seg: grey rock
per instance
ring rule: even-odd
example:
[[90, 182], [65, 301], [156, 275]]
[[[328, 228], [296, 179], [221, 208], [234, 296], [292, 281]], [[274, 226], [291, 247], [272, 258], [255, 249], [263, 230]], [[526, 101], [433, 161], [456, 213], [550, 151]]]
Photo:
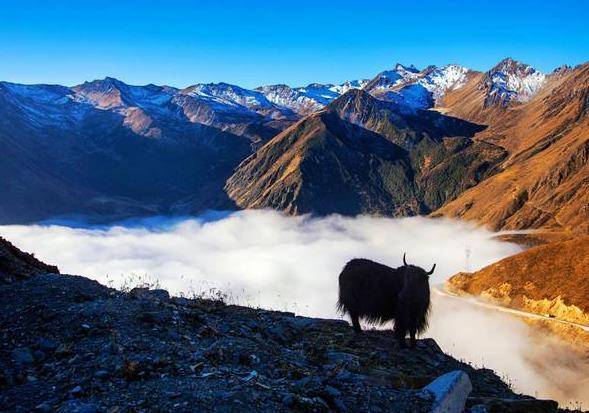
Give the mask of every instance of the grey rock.
[[23, 348], [18, 348], [13, 351], [12, 354], [12, 358], [16, 364], [23, 365], [25, 365], [33, 363], [34, 359], [33, 353], [31, 351], [28, 347], [21, 347]]
[[108, 371], [104, 370], [99, 370], [94, 373], [94, 377], [101, 379], [107, 378], [109, 375]]
[[82, 387], [78, 385], [79, 386], [76, 386], [68, 392], [73, 396], [76, 397], [80, 396], [83, 392], [83, 391]]
[[40, 362], [44, 361], [46, 357], [45, 353], [43, 351], [39, 350], [35, 350], [33, 354], [35, 361]]
[[102, 411], [98, 406], [92, 403], [84, 402], [77, 400], [68, 400], [61, 405], [57, 411], [59, 413], [101, 413]]
[[327, 352], [326, 356], [328, 361], [333, 364], [343, 365], [352, 370], [360, 369], [359, 357], [355, 355], [343, 352], [337, 352], [333, 351], [331, 352]]
[[472, 385], [470, 379], [466, 373], [460, 370], [456, 370], [440, 376], [423, 388], [422, 392], [431, 394], [433, 398], [431, 413], [459, 413], [463, 412], [466, 402], [468, 396], [472, 390]]
[[134, 288], [129, 292], [130, 296], [141, 299], [156, 300], [162, 302], [168, 302], [170, 299], [170, 295], [166, 290], [160, 289], [155, 289], [151, 290], [147, 288]]
[[328, 385], [324, 387], [324, 389], [327, 394], [335, 398], [341, 396], [341, 391], [340, 391], [332, 386]]
[[36, 406], [34, 410], [37, 413], [49, 413], [53, 412], [53, 408], [52, 407], [49, 403], [45, 402]]
[[283, 405], [288, 407], [293, 405], [295, 401], [295, 398], [293, 394], [289, 393], [285, 395], [284, 395], [282, 399], [282, 403]]
[[44, 337], [40, 337], [38, 340], [38, 348], [43, 351], [48, 352], [52, 352], [56, 350], [59, 346], [59, 342], [55, 341], [57, 340], [49, 339]]

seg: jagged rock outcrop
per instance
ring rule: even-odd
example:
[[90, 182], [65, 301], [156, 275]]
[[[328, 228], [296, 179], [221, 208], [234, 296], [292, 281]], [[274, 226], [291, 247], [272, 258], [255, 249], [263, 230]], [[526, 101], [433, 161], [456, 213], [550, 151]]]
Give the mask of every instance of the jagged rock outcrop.
[[50, 273], [58, 274], [60, 270], [55, 266], [45, 264], [34, 257], [34, 255], [23, 252], [5, 239], [0, 236], [0, 284], [13, 282], [17, 280], [28, 278], [37, 274]]

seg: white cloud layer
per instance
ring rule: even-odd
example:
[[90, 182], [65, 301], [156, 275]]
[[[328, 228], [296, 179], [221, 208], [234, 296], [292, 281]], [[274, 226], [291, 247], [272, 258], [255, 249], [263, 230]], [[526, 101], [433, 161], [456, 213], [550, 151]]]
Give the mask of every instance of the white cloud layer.
[[[323, 218], [291, 217], [270, 211], [243, 211], [230, 214], [212, 213], [196, 218], [153, 218], [104, 227], [87, 227], [58, 225], [1, 226], [0, 233], [24, 250], [33, 251], [41, 260], [58, 265], [62, 273], [80, 274], [118, 287], [133, 274], [155, 280], [175, 294], [189, 294], [216, 288], [230, 294], [237, 303], [289, 311], [316, 317], [336, 318], [337, 278], [342, 267], [352, 257], [365, 257], [393, 266], [401, 265], [403, 252], [407, 252], [408, 261], [428, 269], [437, 262], [432, 284], [439, 284], [452, 274], [466, 269], [475, 270], [521, 250], [517, 245], [497, 241], [491, 232], [460, 222], [419, 218], [392, 219], [368, 217], [347, 218], [336, 216]], [[539, 369], [538, 357], [559, 363], [558, 352], [571, 356], [562, 345], [535, 337], [528, 326], [513, 316], [481, 308], [468, 303], [434, 294], [430, 329], [426, 335], [434, 337], [444, 350], [458, 358], [491, 368], [512, 382], [516, 390], [541, 397], [554, 398], [564, 401], [581, 400], [589, 405], [589, 392], [579, 385], [586, 377], [587, 364], [562, 363], [557, 374]]]

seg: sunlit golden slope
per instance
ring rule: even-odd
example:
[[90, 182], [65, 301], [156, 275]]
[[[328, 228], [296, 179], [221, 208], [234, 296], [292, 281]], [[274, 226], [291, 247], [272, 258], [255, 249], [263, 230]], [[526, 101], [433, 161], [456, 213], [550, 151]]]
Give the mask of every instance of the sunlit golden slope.
[[531, 248], [517, 255], [509, 257], [473, 273], [459, 273], [448, 280], [447, 287], [453, 291], [480, 296], [503, 305], [538, 314], [547, 315], [567, 321], [585, 324], [589, 324], [589, 236], [585, 236]]
[[444, 103], [447, 113], [470, 120], [487, 123], [490, 127], [475, 135], [475, 139], [493, 143], [506, 149], [510, 156], [500, 165], [500, 172], [467, 191], [435, 212], [434, 216], [448, 216], [477, 221], [497, 229], [544, 228], [582, 233], [589, 232], [589, 62], [574, 69], [552, 75], [540, 92], [529, 102], [506, 107], [482, 107], [484, 90], [481, 86], [481, 75], [475, 74], [466, 86], [447, 96]]

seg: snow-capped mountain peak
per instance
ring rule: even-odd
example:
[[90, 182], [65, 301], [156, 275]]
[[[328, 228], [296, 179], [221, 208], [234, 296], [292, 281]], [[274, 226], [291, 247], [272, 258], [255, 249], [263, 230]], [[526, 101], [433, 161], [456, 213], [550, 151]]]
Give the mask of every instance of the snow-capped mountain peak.
[[413, 73], [415, 74], [420, 72], [420, 70], [416, 68], [412, 63], [408, 66], [406, 66], [400, 63], [396, 63], [395, 65], [395, 69], [394, 70], [399, 73]]
[[364, 88], [378, 98], [396, 103], [410, 111], [418, 109], [428, 109], [449, 90], [458, 88], [465, 84], [467, 77], [468, 69], [454, 64], [447, 65], [442, 67], [430, 66], [420, 71], [413, 65], [408, 67], [397, 63], [394, 69], [382, 72]]
[[377, 93], [380, 91], [387, 91], [408, 83], [420, 77], [420, 71], [413, 65], [407, 66], [397, 63], [392, 70], [386, 70], [380, 73], [364, 87], [369, 91], [373, 91]]
[[489, 106], [495, 104], [506, 105], [510, 102], [514, 101], [519, 102], [525, 102], [529, 100], [539, 91], [546, 79], [546, 75], [538, 71], [529, 65], [521, 63], [510, 58], [506, 58], [499, 63], [485, 74], [484, 83], [484, 87], [488, 90], [485, 102], [485, 106]]
[[263, 86], [256, 89], [265, 95], [269, 100], [275, 104], [289, 109], [300, 114], [305, 114], [319, 110], [343, 94], [352, 89], [361, 89], [368, 83], [367, 79], [347, 81], [339, 85], [329, 84], [313, 83], [303, 87], [292, 88], [284, 84]]
[[423, 71], [428, 73], [416, 82], [425, 87], [431, 93], [435, 101], [440, 98], [449, 90], [457, 89], [465, 84], [467, 77], [468, 69], [456, 64], [449, 64], [439, 68], [432, 66]]
[[272, 103], [261, 93], [254, 90], [250, 90], [226, 83], [222, 82], [220, 83], [197, 84], [183, 90], [182, 93], [192, 96], [207, 99], [217, 103], [234, 107], [239, 106], [252, 110], [263, 108], [272, 108]]
[[107, 77], [103, 79], [86, 82], [72, 88], [73, 93], [72, 98], [78, 102], [90, 104], [99, 109], [111, 109], [137, 107], [143, 109], [148, 109], [161, 110], [161, 107], [170, 101], [177, 89], [166, 86], [157, 86], [152, 84], [144, 86], [139, 86], [129, 85], [117, 79], [111, 77]]

